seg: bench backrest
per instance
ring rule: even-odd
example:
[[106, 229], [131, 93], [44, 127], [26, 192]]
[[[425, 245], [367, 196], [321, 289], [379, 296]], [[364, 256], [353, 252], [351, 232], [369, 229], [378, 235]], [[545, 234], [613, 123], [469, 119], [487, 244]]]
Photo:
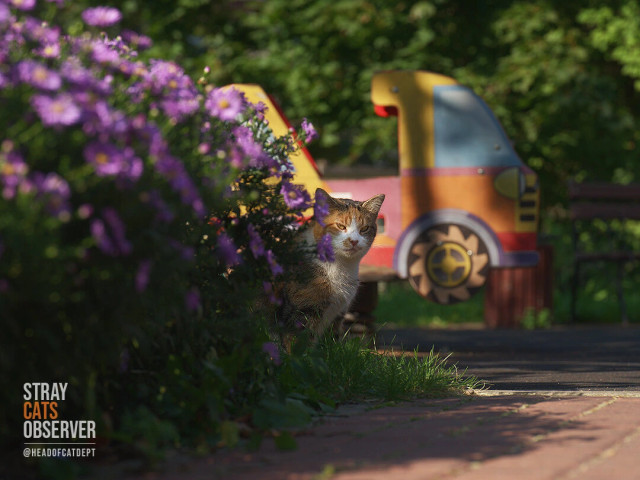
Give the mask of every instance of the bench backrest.
[[572, 219], [583, 220], [599, 218], [607, 220], [614, 219], [629, 219], [640, 220], [640, 184], [632, 184], [624, 185], [605, 183], [569, 183], [570, 214]]

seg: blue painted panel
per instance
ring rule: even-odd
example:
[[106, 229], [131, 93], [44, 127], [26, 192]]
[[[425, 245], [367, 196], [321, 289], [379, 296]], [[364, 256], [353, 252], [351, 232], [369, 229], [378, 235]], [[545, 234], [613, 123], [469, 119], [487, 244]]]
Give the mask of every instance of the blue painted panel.
[[435, 167], [478, 167], [517, 166], [522, 164], [500, 124], [492, 112], [482, 99], [473, 93], [469, 88], [459, 85], [434, 87], [434, 121]]

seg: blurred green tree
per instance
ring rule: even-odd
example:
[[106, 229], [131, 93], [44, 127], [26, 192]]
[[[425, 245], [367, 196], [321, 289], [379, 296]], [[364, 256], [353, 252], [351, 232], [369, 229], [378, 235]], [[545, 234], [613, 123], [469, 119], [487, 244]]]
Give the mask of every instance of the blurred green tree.
[[369, 99], [370, 79], [374, 71], [389, 69], [422, 69], [450, 75], [474, 89], [493, 109], [524, 160], [540, 173], [545, 193], [543, 201], [547, 207], [563, 200], [564, 185], [569, 178], [627, 182], [638, 178], [636, 152], [640, 78], [640, 8], [635, 0], [616, 0], [603, 7], [596, 1], [570, 0], [566, 2], [494, 0], [478, 3], [455, 0], [406, 1], [384, 0], [155, 0], [124, 0], [120, 5], [132, 27], [154, 38], [153, 55], [179, 59], [193, 75], [210, 64], [216, 83], [257, 82], [278, 99], [293, 122], [308, 116], [321, 131], [321, 141], [310, 149], [316, 158], [326, 158], [330, 163], [394, 165], [396, 158], [396, 122], [376, 117]]

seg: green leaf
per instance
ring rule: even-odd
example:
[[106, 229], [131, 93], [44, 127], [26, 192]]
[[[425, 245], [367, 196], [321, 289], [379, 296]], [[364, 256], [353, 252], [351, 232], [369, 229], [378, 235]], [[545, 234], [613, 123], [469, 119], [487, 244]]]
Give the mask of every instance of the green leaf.
[[289, 432], [285, 431], [281, 432], [274, 437], [274, 441], [276, 446], [279, 450], [287, 451], [291, 451], [297, 449], [297, 443], [293, 435]]

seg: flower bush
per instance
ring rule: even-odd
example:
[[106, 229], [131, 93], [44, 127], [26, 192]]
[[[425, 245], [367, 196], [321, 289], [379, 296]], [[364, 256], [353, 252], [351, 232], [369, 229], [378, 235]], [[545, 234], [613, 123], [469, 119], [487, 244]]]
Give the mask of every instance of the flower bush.
[[64, 1], [0, 0], [0, 231], [0, 309], [3, 329], [0, 367], [5, 374], [0, 381], [3, 407], [0, 429], [18, 434], [22, 382], [69, 381], [70, 385], [62, 416], [87, 415], [98, 421], [101, 436], [119, 432], [119, 438], [152, 444], [145, 430], [149, 419], [169, 425], [159, 443], [190, 437], [210, 445], [225, 440], [225, 422], [278, 391], [270, 373], [281, 360], [263, 325], [269, 309], [254, 310], [257, 299], [266, 296], [276, 301], [273, 284], [302, 253], [291, 242], [312, 199], [301, 186], [293, 184], [288, 155], [302, 142], [316, 138], [315, 129], [305, 120], [300, 138], [274, 136], [264, 118], [264, 105], [249, 104], [240, 91], [214, 87], [207, 82], [208, 68], [196, 82], [174, 61], [146, 58], [142, 49], [151, 42], [141, 34], [116, 31], [121, 13], [112, 7], [93, 7], [82, 12], [83, 27], [64, 31]]

